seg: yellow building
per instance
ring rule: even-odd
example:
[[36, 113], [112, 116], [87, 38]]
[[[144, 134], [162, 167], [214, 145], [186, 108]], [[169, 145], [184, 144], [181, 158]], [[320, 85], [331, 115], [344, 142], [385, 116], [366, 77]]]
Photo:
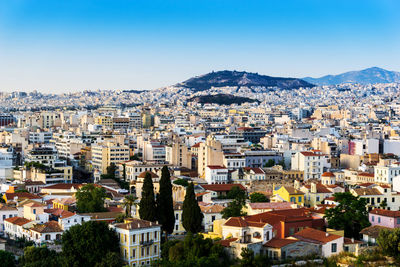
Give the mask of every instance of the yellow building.
[[281, 202], [283, 201], [295, 203], [303, 206], [304, 204], [304, 193], [290, 186], [281, 186], [275, 187], [274, 185], [273, 192], [274, 198], [276, 202]]
[[113, 118], [110, 116], [99, 116], [95, 118], [95, 124], [102, 125], [106, 127], [112, 128], [113, 126]]
[[160, 258], [160, 254], [161, 226], [153, 222], [137, 219], [131, 219], [126, 219], [124, 223], [118, 223], [111, 226], [119, 234], [121, 254], [124, 261], [130, 266], [149, 266], [151, 263]]

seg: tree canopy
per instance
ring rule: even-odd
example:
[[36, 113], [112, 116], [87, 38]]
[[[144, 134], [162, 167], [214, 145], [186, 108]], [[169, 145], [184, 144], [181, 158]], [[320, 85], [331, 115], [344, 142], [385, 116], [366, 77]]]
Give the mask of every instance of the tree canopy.
[[175, 218], [173, 206], [172, 187], [169, 170], [167, 166], [162, 167], [162, 173], [160, 181], [160, 185], [159, 194], [157, 198], [157, 209], [158, 221], [162, 226], [162, 231], [166, 233], [166, 237], [173, 232], [175, 224]]
[[61, 255], [56, 252], [56, 251], [48, 249], [46, 246], [38, 247], [33, 246], [29, 246], [24, 249], [24, 254], [21, 258], [21, 265], [24, 267], [40, 267], [44, 266], [49, 267], [58, 267], [62, 265], [62, 259]]
[[202, 235], [196, 234], [188, 233], [183, 240], [174, 240], [163, 243], [162, 250], [163, 255], [160, 266], [190, 266], [197, 267], [207, 266], [209, 267], [230, 266], [229, 258], [222, 246], [211, 239], [204, 239]]
[[250, 201], [251, 203], [262, 202], [269, 202], [269, 200], [264, 194], [256, 192], [255, 192], [251, 194], [250, 195]]
[[182, 218], [182, 222], [183, 226], [187, 232], [196, 233], [200, 232], [202, 228], [202, 225], [203, 215], [196, 199], [194, 191], [194, 187], [193, 183], [190, 183], [186, 189], [186, 193], [185, 198], [183, 204]]
[[104, 188], [98, 187], [93, 184], [87, 184], [81, 188], [76, 192], [77, 206], [78, 211], [82, 213], [97, 212], [102, 212], [107, 210], [104, 206], [104, 200], [106, 196], [106, 193]]
[[221, 213], [223, 218], [226, 219], [230, 217], [244, 216], [246, 213], [242, 211], [243, 208], [245, 204], [246, 199], [246, 195], [245, 191], [240, 189], [239, 187], [235, 186], [228, 193], [229, 198], [233, 197], [233, 201], [231, 201], [228, 205]]
[[379, 235], [377, 239], [377, 243], [378, 245], [386, 255], [394, 257], [398, 259], [400, 259], [400, 228], [397, 228], [393, 229], [382, 229], [379, 233]]
[[72, 267], [87, 266], [107, 266], [103, 264], [104, 257], [108, 263], [108, 258], [115, 258], [115, 255], [108, 255], [108, 253], [120, 253], [119, 240], [115, 231], [109, 228], [107, 224], [103, 222], [89, 221], [79, 225], [72, 226], [69, 230], [65, 231], [62, 237], [62, 247], [63, 255], [66, 266]]
[[14, 267], [16, 266], [15, 259], [14, 255], [10, 252], [2, 250], [0, 250], [0, 265], [4, 267]]
[[157, 214], [156, 203], [155, 199], [153, 182], [151, 176], [152, 175], [148, 172], [147, 172], [144, 179], [141, 198], [139, 205], [139, 215], [141, 219], [155, 222], [157, 219]]
[[351, 238], [353, 237], [358, 239], [360, 234], [359, 234], [362, 229], [370, 225], [368, 217], [368, 212], [366, 208], [366, 204], [367, 204], [365, 199], [354, 196], [349, 192], [344, 193], [337, 193], [333, 194], [335, 201], [339, 203], [337, 206], [326, 210], [325, 213], [325, 217], [327, 220], [330, 227], [339, 230], [344, 230], [345, 236]]

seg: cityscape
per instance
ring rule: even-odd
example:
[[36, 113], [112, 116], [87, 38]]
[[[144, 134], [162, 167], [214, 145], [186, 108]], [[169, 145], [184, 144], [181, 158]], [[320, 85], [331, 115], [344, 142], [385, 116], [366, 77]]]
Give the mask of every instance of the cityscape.
[[[239, 1], [189, 1], [185, 3], [154, 1], [39, 1], [22, 0], [17, 3], [0, 3], [0, 57], [3, 61], [0, 71], [0, 267], [48, 267], [203, 266], [272, 267], [307, 266], [400, 266], [400, 76], [397, 8], [399, 4], [392, 1], [363, 1], [328, 3], [308, 0], [301, 4], [295, 1], [243, 3]], [[240, 40], [230, 43], [241, 32]], [[386, 43], [376, 42], [381, 37]], [[303, 46], [306, 39], [310, 47]]]

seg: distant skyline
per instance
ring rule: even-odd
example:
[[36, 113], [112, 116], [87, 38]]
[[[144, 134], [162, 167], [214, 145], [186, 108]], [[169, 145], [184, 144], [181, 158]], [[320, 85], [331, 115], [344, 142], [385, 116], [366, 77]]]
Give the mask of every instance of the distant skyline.
[[12, 0], [0, 2], [0, 91], [39, 91], [49, 93], [102, 89], [153, 89], [174, 84], [195, 76], [218, 70], [235, 70], [257, 72], [264, 75], [286, 77], [318, 77], [377, 66], [389, 70], [400, 71], [400, 19], [398, 15], [400, 1], [394, 0], [315, 0], [249, 1], [229, 0], [56, 0]]

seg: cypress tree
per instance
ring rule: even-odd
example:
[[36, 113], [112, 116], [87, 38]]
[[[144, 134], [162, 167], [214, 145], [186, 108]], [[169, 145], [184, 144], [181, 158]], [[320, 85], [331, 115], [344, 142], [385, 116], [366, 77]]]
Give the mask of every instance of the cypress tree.
[[174, 229], [175, 221], [174, 211], [173, 207], [172, 188], [170, 177], [170, 173], [168, 167], [164, 166], [162, 169], [162, 173], [160, 181], [160, 187], [159, 194], [157, 197], [158, 221], [162, 225], [161, 229], [165, 234], [167, 240], [167, 235], [172, 233]]
[[157, 219], [157, 215], [156, 204], [154, 195], [154, 191], [153, 182], [151, 176], [151, 175], [148, 171], [145, 176], [142, 190], [142, 194], [141, 199], [139, 205], [139, 215], [141, 219], [155, 222]]
[[183, 205], [183, 209], [182, 220], [183, 226], [187, 232], [196, 233], [200, 232], [202, 228], [202, 223], [203, 215], [196, 199], [195, 196], [193, 183], [190, 183], [186, 189], [186, 193]]

